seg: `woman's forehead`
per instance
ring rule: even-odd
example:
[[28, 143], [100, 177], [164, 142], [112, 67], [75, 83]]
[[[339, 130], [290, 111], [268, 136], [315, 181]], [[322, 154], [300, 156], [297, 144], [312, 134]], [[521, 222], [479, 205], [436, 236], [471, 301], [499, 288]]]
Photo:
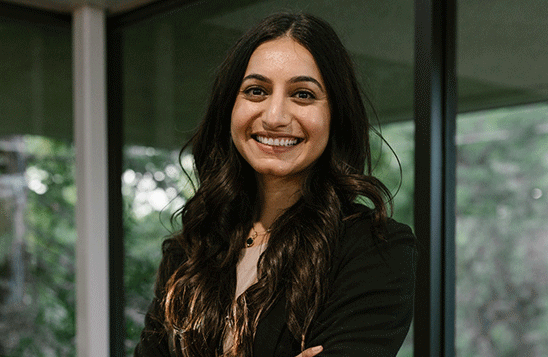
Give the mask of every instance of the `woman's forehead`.
[[322, 80], [320, 71], [312, 54], [303, 46], [298, 42], [289, 37], [284, 36], [280, 38], [265, 42], [256, 48], [249, 60], [245, 74], [246, 76], [251, 73], [264, 74], [271, 74], [304, 75], [316, 77], [319, 81]]

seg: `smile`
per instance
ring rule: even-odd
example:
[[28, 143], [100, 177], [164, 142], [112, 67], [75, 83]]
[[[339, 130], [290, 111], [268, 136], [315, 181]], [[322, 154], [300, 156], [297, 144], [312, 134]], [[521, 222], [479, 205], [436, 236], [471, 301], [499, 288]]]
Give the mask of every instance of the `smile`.
[[293, 138], [269, 138], [262, 136], [260, 136], [256, 135], [258, 136], [253, 136], [253, 139], [260, 143], [261, 143], [265, 145], [281, 147], [288, 147], [297, 145], [303, 139]]

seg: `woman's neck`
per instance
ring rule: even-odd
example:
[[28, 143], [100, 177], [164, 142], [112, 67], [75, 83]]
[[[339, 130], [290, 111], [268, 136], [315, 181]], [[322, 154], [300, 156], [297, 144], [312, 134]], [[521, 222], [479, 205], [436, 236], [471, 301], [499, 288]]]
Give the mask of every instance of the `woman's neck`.
[[293, 178], [266, 176], [262, 175], [258, 177], [258, 187], [260, 210], [259, 218], [255, 226], [256, 230], [265, 231], [270, 228], [275, 220], [288, 208], [298, 201], [301, 196], [302, 179]]

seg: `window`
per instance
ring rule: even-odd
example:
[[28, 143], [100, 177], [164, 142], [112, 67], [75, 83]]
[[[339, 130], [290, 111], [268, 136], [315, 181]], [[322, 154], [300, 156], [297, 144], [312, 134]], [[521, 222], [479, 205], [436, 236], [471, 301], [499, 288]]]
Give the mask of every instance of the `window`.
[[76, 199], [76, 189], [74, 179], [74, 151], [72, 146], [71, 43], [70, 22], [61, 21], [59, 25], [39, 25], [0, 18], [0, 99], [0, 116], [2, 120], [0, 127], [0, 345], [0, 355], [35, 356], [66, 356], [75, 354], [75, 246], [76, 236], [74, 210]]

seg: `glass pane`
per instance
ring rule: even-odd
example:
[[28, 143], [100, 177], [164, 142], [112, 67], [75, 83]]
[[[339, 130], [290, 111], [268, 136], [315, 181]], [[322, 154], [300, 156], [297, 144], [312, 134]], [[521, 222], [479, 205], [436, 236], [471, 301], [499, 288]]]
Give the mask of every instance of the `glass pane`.
[[548, 282], [547, 278], [548, 236], [546, 221], [548, 214], [546, 201], [548, 186], [548, 74], [547, 70], [548, 54], [544, 45], [548, 40], [548, 33], [539, 29], [548, 27], [548, 18], [544, 1], [533, 0], [511, 2], [498, 0], [489, 2], [459, 1], [459, 43], [458, 50], [459, 106], [461, 111], [485, 108], [490, 110], [463, 112], [457, 117], [457, 226], [456, 237], [457, 259], [457, 300], [456, 343], [458, 356], [548, 356]]
[[[399, 189], [395, 203], [395, 218], [412, 226], [413, 162], [412, 90], [413, 86], [413, 2], [359, 1], [267, 1], [238, 1], [234, 2], [201, 2], [175, 12], [123, 29], [125, 154], [124, 173], [125, 226], [126, 230], [126, 306], [128, 354], [131, 354], [143, 325], [144, 314], [152, 297], [152, 288], [160, 255], [160, 245], [164, 237], [172, 230], [168, 217], [184, 200], [186, 192], [177, 199], [175, 195], [189, 185], [178, 167], [178, 151], [190, 136], [204, 112], [213, 79], [213, 74], [227, 50], [244, 31], [260, 19], [275, 11], [288, 10], [301, 10], [318, 15], [332, 24], [349, 50], [357, 66], [359, 77], [378, 114], [383, 134], [395, 150], [402, 163], [404, 178], [400, 188], [400, 173], [397, 161], [386, 144], [382, 144], [382, 156], [379, 151], [382, 142], [375, 140], [374, 149], [378, 160], [377, 173], [395, 193]], [[411, 338], [407, 340], [399, 356], [412, 356]], [[192, 158], [184, 156], [183, 163], [192, 162]], [[166, 205], [172, 199], [180, 200]]]
[[546, 223], [548, 208], [546, 201], [548, 190], [548, 103], [529, 106], [497, 109], [460, 115], [458, 120], [459, 130], [458, 136], [457, 237], [457, 351], [460, 356], [546, 356], [548, 352], [548, 282], [546, 278], [548, 250], [548, 230]]
[[[382, 148], [382, 154], [381, 159], [376, 170], [376, 174], [387, 186], [395, 196], [393, 218], [414, 228], [413, 215], [414, 211], [413, 206], [414, 182], [414, 124], [411, 120], [403, 122], [395, 122], [388, 124], [382, 125], [382, 135], [390, 147], [385, 143]], [[413, 356], [413, 326], [412, 326], [397, 356], [398, 357], [408, 357]]]
[[71, 83], [71, 35], [69, 27], [38, 26], [28, 23], [10, 21], [0, 17], [0, 166], [0, 356], [75, 356], [75, 244], [76, 236], [74, 210], [76, 191], [74, 180], [74, 151], [72, 146]]
[[9, 20], [0, 16], [0, 88], [0, 116], [2, 123], [0, 127], [0, 135], [11, 135], [28, 134], [39, 135], [67, 141], [72, 140], [73, 131], [72, 114], [72, 60], [71, 41], [72, 37], [69, 25], [65, 27], [49, 26]]

